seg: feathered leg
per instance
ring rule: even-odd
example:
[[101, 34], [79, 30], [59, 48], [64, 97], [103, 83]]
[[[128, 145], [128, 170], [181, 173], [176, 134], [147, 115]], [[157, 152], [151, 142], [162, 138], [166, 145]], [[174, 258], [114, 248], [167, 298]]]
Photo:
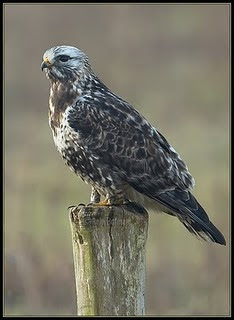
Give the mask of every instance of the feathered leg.
[[92, 189], [90, 198], [90, 202], [93, 203], [99, 203], [100, 201], [100, 197], [101, 197], [98, 191], [92, 186]]

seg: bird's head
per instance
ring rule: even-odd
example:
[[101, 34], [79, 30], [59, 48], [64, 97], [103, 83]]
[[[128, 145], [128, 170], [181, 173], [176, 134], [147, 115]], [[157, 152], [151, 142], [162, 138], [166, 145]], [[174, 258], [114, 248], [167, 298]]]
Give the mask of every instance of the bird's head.
[[43, 57], [43, 61], [41, 65], [41, 69], [45, 71], [47, 77], [51, 80], [58, 81], [56, 80], [62, 81], [68, 79], [74, 79], [81, 74], [84, 68], [85, 67], [89, 66], [88, 56], [79, 49], [75, 47], [62, 45], [63, 46], [58, 46], [50, 48], [44, 53]]

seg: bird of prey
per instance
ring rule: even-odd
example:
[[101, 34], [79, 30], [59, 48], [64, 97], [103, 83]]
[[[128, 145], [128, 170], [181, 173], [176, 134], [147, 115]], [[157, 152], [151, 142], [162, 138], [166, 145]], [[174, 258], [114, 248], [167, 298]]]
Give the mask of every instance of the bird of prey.
[[[49, 124], [52, 130], [55, 145], [68, 167], [84, 181], [92, 186], [91, 199], [91, 205], [98, 206], [124, 205], [126, 203], [138, 203], [142, 208], [158, 210], [177, 217], [190, 232], [205, 240], [210, 240], [222, 245], [226, 244], [224, 237], [220, 231], [213, 225], [205, 211], [195, 198], [190, 191], [194, 186], [194, 181], [185, 163], [161, 133], [153, 126], [135, 109], [126, 101], [111, 91], [98, 77], [94, 72], [86, 54], [76, 47], [62, 45], [50, 48], [44, 54], [41, 66], [50, 82], [49, 111]], [[104, 200], [100, 201], [102, 196]]]

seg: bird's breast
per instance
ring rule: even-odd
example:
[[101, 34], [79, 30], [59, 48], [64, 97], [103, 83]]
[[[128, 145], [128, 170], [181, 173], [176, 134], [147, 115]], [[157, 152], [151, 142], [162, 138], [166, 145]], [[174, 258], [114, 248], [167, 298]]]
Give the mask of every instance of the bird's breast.
[[49, 123], [54, 135], [56, 135], [63, 121], [64, 116], [68, 108], [73, 105], [74, 101], [78, 99], [81, 93], [81, 91], [73, 85], [69, 84], [66, 86], [61, 83], [55, 83], [57, 82], [53, 83], [50, 90], [49, 107]]
[[77, 150], [83, 147], [81, 146], [80, 145], [80, 139], [79, 134], [72, 129], [69, 124], [67, 120], [67, 117], [66, 112], [60, 114], [59, 120], [55, 123], [56, 119], [55, 121], [53, 117], [50, 118], [49, 122], [53, 135], [54, 142], [58, 150], [61, 154], [65, 151], [67, 150], [71, 150], [74, 152], [79, 151]]
[[88, 151], [82, 144], [78, 133], [75, 132], [68, 124], [66, 120], [66, 116], [64, 116], [61, 121], [60, 126], [55, 128], [54, 131], [52, 129], [54, 141], [57, 149], [61, 155], [66, 165], [84, 181], [87, 183], [93, 184], [93, 180], [95, 180], [95, 177], [99, 175], [99, 172], [95, 172], [97, 171], [94, 166], [95, 159], [92, 159]]

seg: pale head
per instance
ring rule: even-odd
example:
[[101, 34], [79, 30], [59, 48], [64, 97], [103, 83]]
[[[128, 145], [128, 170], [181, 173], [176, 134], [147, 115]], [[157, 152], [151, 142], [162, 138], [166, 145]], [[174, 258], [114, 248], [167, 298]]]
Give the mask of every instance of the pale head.
[[89, 66], [88, 56], [79, 49], [75, 47], [62, 45], [63, 46], [56, 46], [49, 49], [44, 53], [43, 57], [43, 61], [41, 65], [41, 69], [44, 70], [48, 78], [52, 80], [62, 80], [73, 77], [79, 74], [85, 66]]

